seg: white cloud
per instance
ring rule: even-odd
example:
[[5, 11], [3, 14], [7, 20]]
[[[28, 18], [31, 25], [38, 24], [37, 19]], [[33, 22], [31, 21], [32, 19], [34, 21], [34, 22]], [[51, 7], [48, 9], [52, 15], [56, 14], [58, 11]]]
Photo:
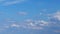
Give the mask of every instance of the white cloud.
[[24, 28], [28, 29], [32, 29], [39, 30], [43, 29], [43, 27], [37, 26], [37, 25], [33, 23], [29, 23], [25, 25], [27, 26]]
[[37, 26], [35, 24], [31, 23], [27, 24], [31, 26]]
[[60, 33], [60, 30], [54, 30], [54, 32], [59, 33]]
[[0, 32], [2, 32], [8, 29], [9, 27], [9, 25], [3, 25], [1, 26], [0, 27]]
[[40, 26], [47, 26], [49, 23], [43, 20], [40, 21]]
[[13, 27], [17, 27], [17, 28], [21, 26], [17, 24], [12, 24], [9, 26]]
[[34, 20], [30, 19], [27, 19], [23, 21], [29, 22], [32, 22]]
[[18, 12], [19, 15], [27, 15], [27, 12]]
[[[47, 14], [48, 22], [43, 21], [41, 22], [45, 23], [43, 22], [48, 23], [49, 26], [60, 26], [59, 23], [60, 25], [60, 11], [58, 11], [56, 12], [51, 14]], [[46, 23], [46, 25], [47, 25], [47, 24]]]
[[59, 21], [60, 19], [60, 12], [58, 10], [53, 16], [53, 17], [58, 19]]
[[13, 5], [19, 3], [26, 1], [24, 0], [16, 0], [7, 2], [6, 0], [5, 1], [3, 4], [4, 6]]
[[31, 29], [45, 29], [42, 27], [47, 26], [48, 26], [49, 23], [43, 20], [30, 20], [32, 19], [26, 21], [25, 19], [26, 23], [25, 26], [26, 24], [26, 28]]
[[41, 30], [43, 29], [43, 27], [35, 26], [31, 27], [33, 26], [26, 27], [29, 29]]
[[17, 24], [11, 24], [10, 27], [15, 27], [19, 29], [21, 28], [30, 29], [35, 29], [36, 30], [43, 29], [43, 27], [37, 26], [33, 25], [35, 24], [29, 23], [29, 25], [27, 24], [21, 24], [23, 25]]
[[36, 20], [35, 23], [37, 25], [44, 26], [48, 26], [49, 23], [47, 21], [41, 20]]
[[5, 18], [5, 22], [11, 23], [15, 23], [16, 21], [16, 20], [11, 18], [7, 18], [6, 20]]
[[[34, 29], [34, 30], [41, 30], [45, 28], [43, 26], [46, 26], [48, 23], [42, 20], [35, 20], [35, 21], [34, 20], [30, 21], [29, 19], [27, 23], [24, 22], [24, 23], [21, 24], [21, 23], [11, 23], [11, 24], [5, 24], [4, 27], [2, 28], [7, 29], [7, 28], [12, 28], [14, 27], [20, 29], [20, 28], [25, 28], [25, 29]], [[37, 21], [35, 22], [35, 21]], [[38, 26], [39, 25], [39, 26]]]

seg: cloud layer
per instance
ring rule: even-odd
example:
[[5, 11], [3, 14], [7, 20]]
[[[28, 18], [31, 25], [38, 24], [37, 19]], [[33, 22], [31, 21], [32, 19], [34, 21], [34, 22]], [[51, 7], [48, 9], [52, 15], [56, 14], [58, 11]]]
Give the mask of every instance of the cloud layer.
[[[58, 27], [59, 29], [60, 25], [60, 11], [58, 11], [52, 14], [44, 15], [47, 16], [48, 20], [48, 21], [41, 19], [36, 20], [30, 19], [26, 19], [21, 22], [21, 23], [14, 20], [8, 19], [4, 20], [8, 23], [10, 24], [5, 24], [1, 25], [0, 30], [1, 31], [8, 30], [6, 29], [12, 28], [16, 28], [20, 30], [20, 28], [27, 29], [31, 30], [29, 29], [34, 30], [42, 30], [47, 29], [53, 27]], [[24, 16], [28, 13], [24, 12], [19, 12], [19, 15], [24, 15]], [[53, 30], [56, 32], [60, 32], [60, 31], [57, 31]], [[41, 13], [41, 15], [42, 15], [42, 14]], [[48, 28], [45, 28], [46, 27]]]

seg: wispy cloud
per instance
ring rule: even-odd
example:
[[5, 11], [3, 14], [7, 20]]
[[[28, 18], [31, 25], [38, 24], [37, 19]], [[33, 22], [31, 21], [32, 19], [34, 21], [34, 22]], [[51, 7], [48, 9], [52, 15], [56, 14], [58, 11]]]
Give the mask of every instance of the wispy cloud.
[[60, 30], [54, 30], [54, 32], [59, 33], [60, 33]]
[[5, 1], [2, 5], [6, 6], [13, 5], [19, 3], [26, 1], [24, 0], [19, 0], [9, 1], [5, 0]]
[[27, 15], [27, 12], [18, 12], [18, 15], [24, 16], [22, 15]]
[[0, 32], [7, 30], [9, 27], [9, 26], [5, 24], [6, 25], [2, 25], [2, 27], [0, 24]]
[[49, 9], [43, 9], [40, 11], [45, 12]]
[[14, 27], [18, 27], [16, 28], [20, 27], [18, 24], [12, 24], [9, 26]]

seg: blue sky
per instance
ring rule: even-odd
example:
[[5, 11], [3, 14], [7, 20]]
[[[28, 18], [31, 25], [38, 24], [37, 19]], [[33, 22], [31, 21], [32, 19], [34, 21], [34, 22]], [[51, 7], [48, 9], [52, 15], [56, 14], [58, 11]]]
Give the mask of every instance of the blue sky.
[[0, 34], [60, 34], [60, 0], [0, 0]]

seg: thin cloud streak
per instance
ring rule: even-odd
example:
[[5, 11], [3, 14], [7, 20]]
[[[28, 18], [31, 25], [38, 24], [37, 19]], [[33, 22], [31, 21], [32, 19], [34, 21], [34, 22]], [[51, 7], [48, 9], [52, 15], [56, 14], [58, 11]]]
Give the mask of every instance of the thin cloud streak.
[[27, 0], [13, 0], [15, 1], [12, 1], [8, 2], [6, 1], [1, 5], [6, 6], [13, 5], [19, 3], [21, 3]]

